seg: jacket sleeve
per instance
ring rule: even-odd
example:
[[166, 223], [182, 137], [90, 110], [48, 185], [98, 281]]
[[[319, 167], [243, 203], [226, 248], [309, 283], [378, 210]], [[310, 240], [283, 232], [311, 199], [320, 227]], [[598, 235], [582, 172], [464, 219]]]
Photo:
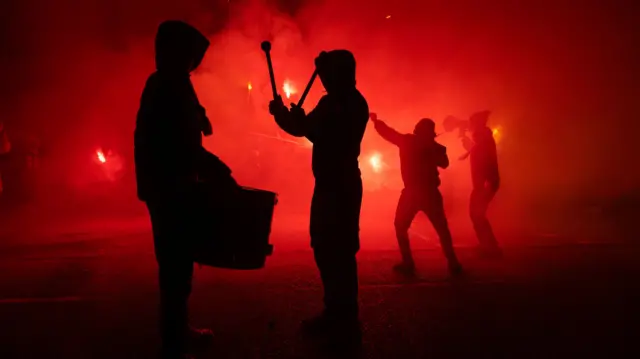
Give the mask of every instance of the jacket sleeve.
[[449, 159], [446, 151], [446, 147], [439, 144], [437, 144], [436, 157], [435, 156], [436, 164], [437, 166], [444, 169], [448, 168], [449, 164]]
[[399, 147], [404, 137], [403, 135], [380, 120], [375, 121], [375, 128], [381, 137], [391, 143]]
[[320, 100], [318, 104], [309, 114], [305, 114], [304, 109], [290, 109], [284, 108], [276, 113], [274, 116], [276, 122], [280, 128], [290, 135], [297, 137], [307, 137], [312, 143], [317, 135], [319, 125], [323, 118], [328, 118], [330, 108], [329, 99], [325, 96]]

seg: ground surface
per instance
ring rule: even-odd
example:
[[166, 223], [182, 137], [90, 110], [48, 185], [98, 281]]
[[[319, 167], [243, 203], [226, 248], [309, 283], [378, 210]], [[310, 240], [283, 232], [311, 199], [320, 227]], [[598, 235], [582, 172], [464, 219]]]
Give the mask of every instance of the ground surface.
[[[364, 324], [364, 358], [571, 358], [576, 357], [629, 358], [638, 352], [640, 248], [629, 242], [624, 244], [605, 238], [600, 241], [529, 236], [506, 248], [507, 257], [501, 263], [479, 260], [469, 246], [461, 245], [460, 256], [470, 275], [464, 280], [448, 280], [442, 256], [433, 243], [416, 252], [420, 273], [416, 280], [408, 280], [396, 276], [389, 270], [397, 258], [392, 239], [375, 239], [376, 233], [364, 233], [363, 242], [388, 244], [365, 247], [359, 255], [361, 284], [362, 319]], [[4, 231], [0, 252], [0, 358], [154, 358], [158, 344], [155, 331], [157, 289], [151, 239], [144, 221], [97, 222], [72, 231], [37, 231]], [[274, 232], [275, 253], [263, 271], [238, 272], [196, 267], [192, 307], [194, 324], [212, 327], [217, 334], [212, 348], [202, 358], [313, 358], [328, 357], [298, 335], [298, 321], [320, 310], [321, 292], [311, 253], [306, 249], [305, 231]]]

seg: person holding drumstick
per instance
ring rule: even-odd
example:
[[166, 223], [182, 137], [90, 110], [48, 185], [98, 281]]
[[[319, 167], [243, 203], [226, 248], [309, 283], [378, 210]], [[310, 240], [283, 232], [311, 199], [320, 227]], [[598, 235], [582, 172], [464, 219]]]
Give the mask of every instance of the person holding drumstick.
[[316, 318], [303, 322], [303, 330], [315, 334], [332, 334], [333, 338], [352, 338], [350, 334], [359, 333], [358, 308], [358, 284], [356, 254], [360, 248], [359, 237], [359, 223], [363, 189], [359, 161], [361, 143], [367, 124], [369, 115], [367, 101], [356, 87], [356, 62], [352, 53], [346, 50], [335, 50], [320, 54], [315, 61], [317, 73], [327, 93], [308, 115], [300, 106], [293, 105], [290, 110], [284, 105], [280, 96], [271, 102], [269, 108], [277, 123], [284, 131], [293, 136], [306, 138], [313, 143], [312, 168], [315, 179], [315, 185], [311, 208], [310, 230], [311, 244], [324, 288], [324, 311]]

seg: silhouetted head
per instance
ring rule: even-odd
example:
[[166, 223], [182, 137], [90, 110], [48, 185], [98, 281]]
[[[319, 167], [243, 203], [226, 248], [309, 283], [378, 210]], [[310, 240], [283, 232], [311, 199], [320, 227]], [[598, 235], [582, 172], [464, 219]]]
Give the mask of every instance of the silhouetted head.
[[435, 128], [435, 123], [433, 120], [426, 118], [422, 118], [416, 125], [414, 129], [414, 135], [424, 139], [432, 139], [436, 137]]
[[485, 111], [478, 112], [472, 115], [469, 119], [469, 129], [472, 131], [476, 131], [478, 130], [486, 127], [490, 113], [491, 112], [487, 110]]
[[315, 60], [316, 68], [323, 85], [328, 93], [343, 92], [351, 89], [355, 89], [356, 83], [356, 63], [354, 55], [349, 50], [334, 50], [327, 52], [322, 52]]
[[157, 69], [162, 72], [189, 73], [196, 69], [202, 61], [210, 43], [206, 37], [196, 29], [189, 24], [179, 21], [165, 21], [159, 26], [155, 41], [156, 63]]

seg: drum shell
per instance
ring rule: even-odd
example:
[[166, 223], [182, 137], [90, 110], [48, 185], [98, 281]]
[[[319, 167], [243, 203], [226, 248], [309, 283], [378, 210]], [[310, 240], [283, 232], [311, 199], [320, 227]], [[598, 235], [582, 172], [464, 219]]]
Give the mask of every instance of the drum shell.
[[203, 186], [199, 198], [201, 209], [199, 219], [199, 233], [194, 250], [194, 258], [196, 263], [220, 268], [237, 269], [259, 269], [264, 267], [267, 256], [271, 255], [273, 247], [269, 242], [274, 211], [277, 200], [277, 194], [272, 192], [252, 188], [244, 187], [222, 191]]

